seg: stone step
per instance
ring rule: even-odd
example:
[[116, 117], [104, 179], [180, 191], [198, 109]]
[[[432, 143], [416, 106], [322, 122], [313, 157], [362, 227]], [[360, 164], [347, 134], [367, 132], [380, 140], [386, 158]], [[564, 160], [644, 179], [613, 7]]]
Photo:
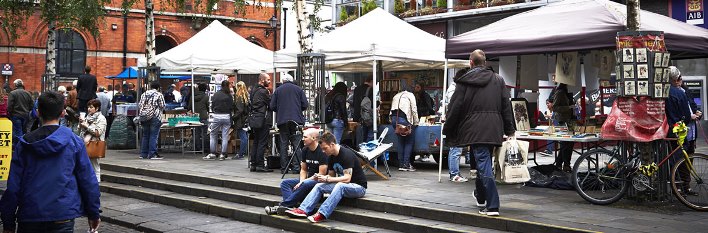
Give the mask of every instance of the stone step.
[[[449, 206], [439, 206], [428, 203], [401, 203], [398, 199], [381, 196], [372, 196], [368, 195], [362, 198], [354, 199], [343, 199], [339, 205], [374, 211], [401, 215], [470, 226], [503, 231], [520, 232], [557, 232], [561, 233], [568, 232], [595, 232], [587, 230], [503, 217], [490, 217], [478, 214], [475, 207], [456, 210], [451, 210]], [[262, 181], [246, 177], [235, 177], [205, 176], [197, 172], [189, 172], [179, 173], [153, 169], [146, 167], [135, 167], [106, 163], [101, 165], [103, 171], [112, 171], [191, 183], [200, 184], [279, 196], [281, 191], [278, 183], [266, 183]]]
[[[259, 207], [263, 207], [269, 205], [275, 205], [283, 199], [276, 195], [253, 192], [179, 181], [107, 171], [103, 173], [102, 178], [104, 181], [167, 191], [194, 196], [214, 199]], [[377, 211], [367, 210], [350, 207], [337, 207], [331, 219], [354, 224], [406, 232], [499, 232], [499, 231], [470, 226], [401, 215], [390, 213], [382, 213]]]
[[139, 199], [145, 201], [166, 205], [197, 212], [231, 219], [243, 222], [251, 223], [296, 232], [338, 232], [351, 233], [374, 232], [378, 233], [399, 232], [383, 229], [364, 226], [342, 222], [335, 220], [330, 220], [317, 224], [310, 223], [307, 219], [294, 219], [283, 216], [274, 216], [265, 214], [263, 207], [259, 207], [236, 203], [210, 198], [181, 194], [168, 191], [108, 182], [101, 182], [101, 191], [105, 193], [109, 193], [125, 197]]

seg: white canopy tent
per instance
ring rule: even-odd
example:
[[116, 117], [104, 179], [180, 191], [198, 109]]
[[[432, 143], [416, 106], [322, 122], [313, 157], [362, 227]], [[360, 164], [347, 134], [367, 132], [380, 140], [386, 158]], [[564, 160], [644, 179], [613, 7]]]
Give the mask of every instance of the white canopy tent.
[[[373, 72], [374, 96], [378, 96], [378, 85], [376, 72], [377, 61], [381, 62], [382, 70], [387, 71], [444, 69], [444, 89], [447, 89], [447, 68], [461, 68], [469, 66], [469, 62], [462, 60], [449, 60], [445, 58], [445, 39], [435, 36], [416, 27], [394, 16], [379, 7], [372, 11], [324, 36], [313, 39], [313, 52], [325, 54], [325, 68], [331, 71], [358, 72]], [[297, 68], [297, 50], [286, 50], [276, 52], [275, 64], [276, 68]], [[378, 126], [377, 117], [374, 117], [374, 138], [378, 137], [376, 130]], [[440, 156], [442, 156], [443, 147], [441, 142]], [[376, 109], [376, 101], [372, 107]]]

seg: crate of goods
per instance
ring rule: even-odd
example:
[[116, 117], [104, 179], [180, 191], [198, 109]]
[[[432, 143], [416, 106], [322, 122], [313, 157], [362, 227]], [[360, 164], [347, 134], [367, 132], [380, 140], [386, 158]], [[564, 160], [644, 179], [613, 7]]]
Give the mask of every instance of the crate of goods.
[[135, 116], [137, 112], [137, 104], [133, 103], [130, 103], [126, 104], [116, 105], [116, 111], [117, 115], [131, 116]]

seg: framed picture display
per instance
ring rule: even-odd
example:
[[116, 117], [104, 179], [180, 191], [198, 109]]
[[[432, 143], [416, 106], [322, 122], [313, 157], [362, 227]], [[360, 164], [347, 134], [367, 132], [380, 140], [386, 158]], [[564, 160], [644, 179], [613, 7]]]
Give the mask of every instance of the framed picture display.
[[626, 48], [622, 49], [622, 61], [626, 63], [629, 63], [634, 62], [634, 49], [632, 48]]
[[655, 83], [659, 83], [663, 82], [663, 78], [662, 80], [663, 74], [663, 68], [655, 68], [654, 77], [653, 82]]
[[669, 97], [669, 92], [671, 85], [671, 84], [666, 83], [664, 84], [663, 85], [663, 92], [662, 94], [664, 97], [665, 98]]
[[654, 84], [654, 93], [653, 97], [658, 98], [663, 98], [663, 85], [661, 83], [658, 83]]
[[669, 65], [670, 57], [670, 53], [662, 53], [663, 56], [662, 61], [662, 67], [668, 67]]
[[636, 62], [639, 63], [647, 63], [648, 59], [647, 50], [646, 48], [636, 48], [635, 51]]
[[654, 53], [654, 63], [653, 61], [654, 67], [662, 67], [662, 63], [663, 53], [662, 53], [656, 52], [658, 53]]
[[620, 50], [618, 51], [616, 51], [615, 54], [616, 64], [621, 64], [623, 60], [622, 52], [624, 51]]
[[637, 95], [644, 96], [648, 96], [649, 94], [649, 82], [647, 81], [638, 81], [637, 84]]
[[637, 67], [637, 78], [640, 79], [647, 79], [649, 78], [648, 65], [646, 64], [638, 64]]
[[635, 79], [634, 72], [635, 74], [634, 65], [630, 64], [624, 64], [623, 67], [623, 79]]
[[663, 69], [662, 76], [662, 82], [667, 83], [669, 82], [669, 70], [670, 69], [667, 68]]
[[511, 101], [512, 109], [514, 117], [515, 124], [516, 126], [516, 130], [522, 131], [526, 131], [530, 130], [530, 123], [527, 105], [528, 106], [526, 98], [512, 98]]
[[627, 96], [632, 96], [636, 95], [636, 86], [635, 81], [624, 81], [624, 95]]

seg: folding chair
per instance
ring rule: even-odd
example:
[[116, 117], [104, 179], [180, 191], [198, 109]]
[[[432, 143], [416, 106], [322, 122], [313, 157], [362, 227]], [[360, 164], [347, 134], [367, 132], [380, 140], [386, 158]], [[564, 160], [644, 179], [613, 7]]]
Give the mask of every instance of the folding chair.
[[388, 131], [388, 128], [385, 128], [377, 140], [373, 141], [373, 142], [376, 147], [370, 151], [366, 151], [366, 150], [360, 147], [360, 151], [356, 151], [357, 156], [363, 161], [362, 168], [371, 170], [373, 172], [384, 179], [388, 180], [388, 177], [392, 177], [391, 176], [389, 166], [385, 160], [384, 163], [386, 169], [387, 177], [369, 164], [373, 163], [372, 162], [377, 160], [383, 153], [394, 145], [391, 143], [382, 143]]

